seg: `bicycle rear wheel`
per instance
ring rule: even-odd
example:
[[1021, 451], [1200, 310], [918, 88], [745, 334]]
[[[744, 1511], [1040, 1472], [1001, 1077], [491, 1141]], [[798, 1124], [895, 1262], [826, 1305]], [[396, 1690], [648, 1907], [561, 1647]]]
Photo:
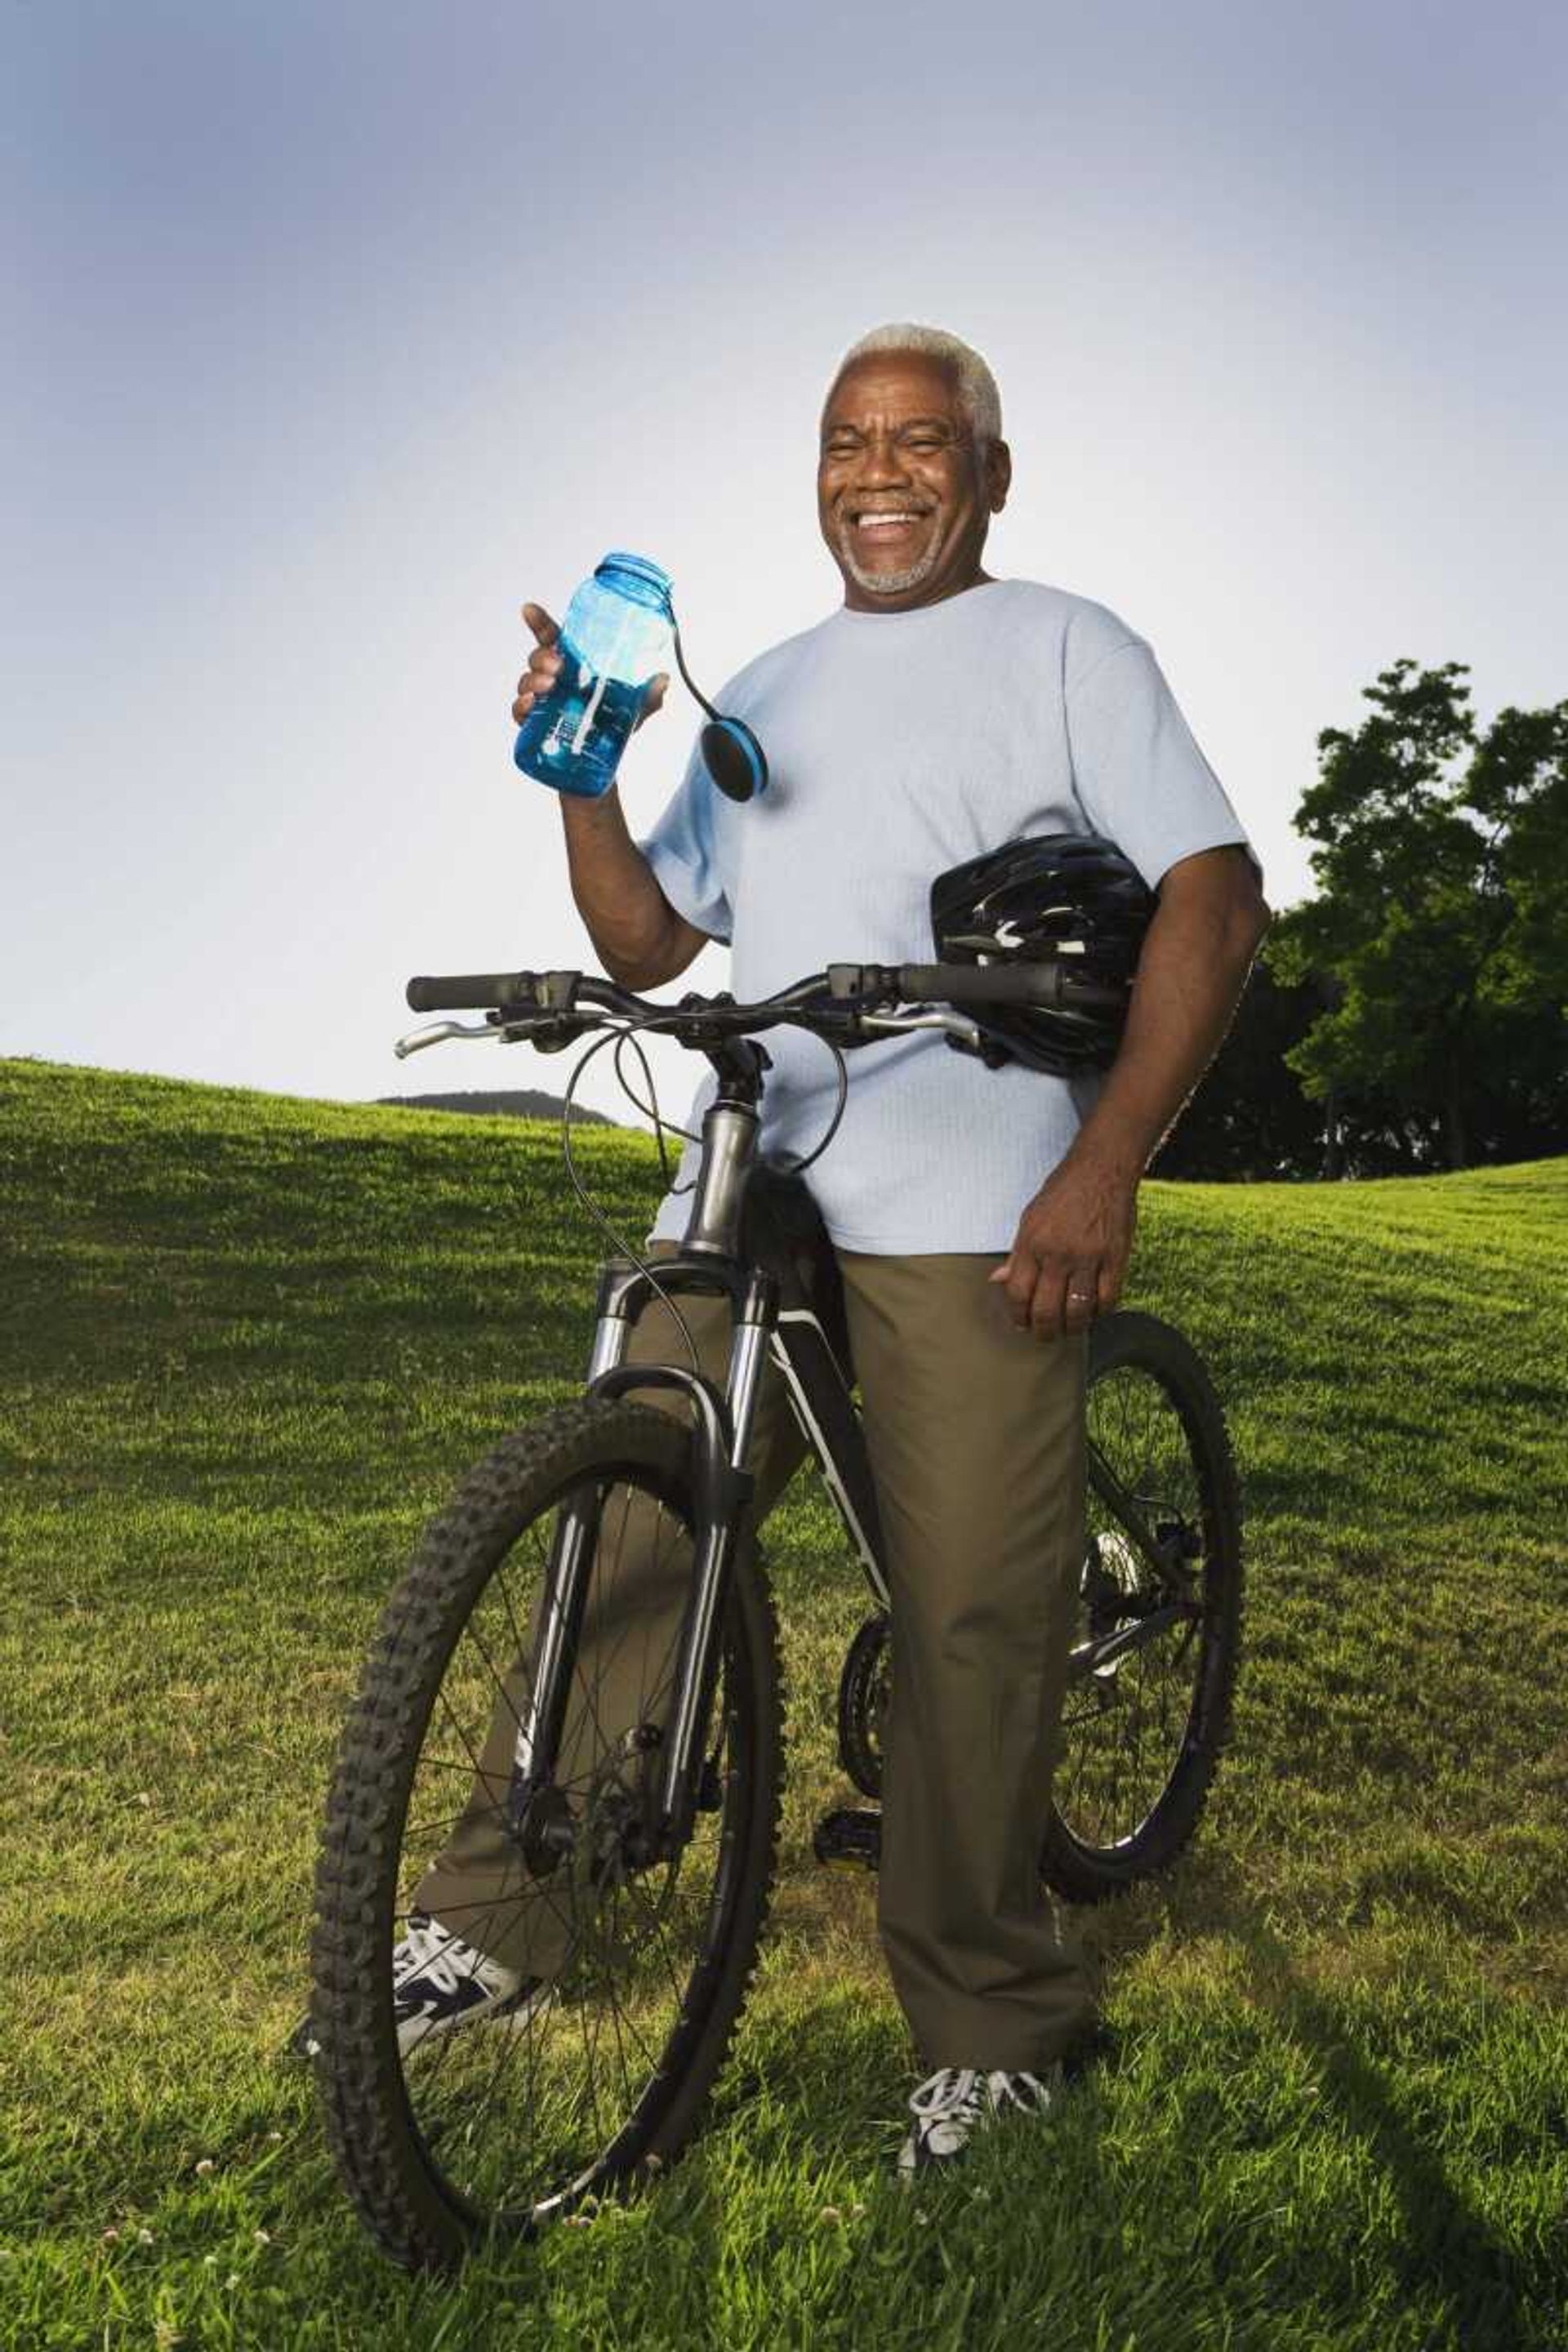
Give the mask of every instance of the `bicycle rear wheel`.
[[[1191, 1840], [1227, 1738], [1240, 1650], [1243, 1586], [1239, 1491], [1221, 1408], [1201, 1359], [1178, 1331], [1152, 1316], [1127, 1310], [1107, 1318], [1091, 1330], [1088, 1403], [1090, 1462], [1086, 1549], [1042, 1865], [1043, 1875], [1070, 1902], [1100, 1902], [1170, 1864]], [[1149, 1559], [1140, 1534], [1151, 1537], [1159, 1565]]]
[[[489, 2231], [523, 2235], [682, 2146], [722, 2059], [745, 1997], [772, 1885], [779, 1803], [781, 1724], [775, 1618], [754, 1559], [736, 1562], [695, 1827], [679, 1855], [649, 1864], [638, 1843], [656, 1775], [695, 1531], [689, 1428], [637, 1401], [586, 1398], [503, 1441], [428, 1527], [381, 1621], [340, 1748], [319, 1862], [313, 1958], [317, 2077], [337, 2165], [364, 2221], [386, 2253], [410, 2268], [449, 2266]], [[552, 1867], [526, 1860], [504, 1814], [511, 1739], [529, 1691], [541, 1585], [560, 1508], [593, 1491], [600, 1497], [591, 1576], [557, 1776], [571, 1846]], [[392, 1953], [407, 1929], [420, 1880], [461, 1852], [472, 1899], [446, 1902], [443, 1926], [525, 1974], [525, 1996], [510, 2010], [401, 2049], [393, 2009]]]

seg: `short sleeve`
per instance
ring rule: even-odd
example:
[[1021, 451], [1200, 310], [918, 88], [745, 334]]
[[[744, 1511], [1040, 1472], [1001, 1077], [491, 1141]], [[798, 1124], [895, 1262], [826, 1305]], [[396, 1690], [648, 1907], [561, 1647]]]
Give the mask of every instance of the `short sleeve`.
[[1074, 789], [1092, 829], [1115, 842], [1153, 890], [1173, 864], [1202, 850], [1235, 844], [1244, 848], [1262, 881], [1262, 866], [1218, 779], [1199, 750], [1148, 643], [1136, 638], [1095, 661], [1076, 687], [1068, 680], [1066, 701]]
[[647, 836], [636, 841], [669, 902], [687, 921], [724, 944], [731, 944], [733, 911], [719, 872], [714, 805], [715, 790], [703, 760], [700, 741], [693, 748], [684, 778]]

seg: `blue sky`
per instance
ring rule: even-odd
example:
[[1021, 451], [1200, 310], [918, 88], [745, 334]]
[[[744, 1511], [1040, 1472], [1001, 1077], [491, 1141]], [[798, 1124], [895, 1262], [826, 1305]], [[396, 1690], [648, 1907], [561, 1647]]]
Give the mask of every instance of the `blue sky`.
[[[3, 1050], [351, 1098], [437, 1087], [563, 1084], [564, 1059], [463, 1046], [395, 1064], [410, 971], [594, 963], [570, 896], [557, 799], [511, 767], [509, 706], [528, 643], [517, 608], [529, 596], [556, 612], [605, 547], [641, 548], [673, 572], [690, 663], [710, 691], [762, 648], [826, 615], [843, 593], [814, 518], [815, 422], [839, 352], [872, 324], [913, 316], [975, 341], [998, 374], [1016, 482], [986, 566], [1098, 597], [1151, 639], [1195, 733], [1260, 847], [1276, 905], [1309, 887], [1292, 819], [1322, 727], [1355, 723], [1361, 688], [1395, 657], [1468, 661], [1480, 713], [1568, 694], [1563, 416], [1568, 414], [1568, 17], [1546, 5], [1153, 6], [800, 5], [755, 17], [725, 6], [574, 8], [9, 0], [0, 19], [4, 266], [11, 320], [0, 396], [6, 536]], [[647, 830], [679, 776], [699, 714], [675, 697], [627, 753], [621, 790], [633, 831]], [[680, 1118], [699, 1068], [666, 1042], [652, 1055], [662, 1105]], [[582, 1098], [630, 1120], [601, 1055]], [[710, 949], [677, 987], [724, 985], [728, 956]]]

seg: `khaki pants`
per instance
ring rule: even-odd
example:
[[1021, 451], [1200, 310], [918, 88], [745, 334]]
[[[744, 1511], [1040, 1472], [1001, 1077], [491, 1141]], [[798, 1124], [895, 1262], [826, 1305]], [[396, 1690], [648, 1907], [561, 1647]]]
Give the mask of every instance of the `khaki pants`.
[[[884, 1538], [892, 1602], [892, 1702], [886, 1729], [879, 1928], [892, 1982], [925, 2065], [1039, 2070], [1089, 2031], [1096, 2012], [1079, 1947], [1062, 1938], [1038, 1874], [1084, 1538], [1085, 1339], [1040, 1340], [1012, 1324], [991, 1254], [882, 1255], [838, 1251], [848, 1330]], [[514, 1725], [500, 1708], [465, 1817], [414, 1899], [499, 1958], [546, 1977], [561, 1965], [561, 1911], [547, 1900], [521, 1906], [518, 1857], [496, 1831]], [[584, 1653], [631, 1670], [673, 1648], [690, 1547], [673, 1575], [637, 1557], [584, 1634]], [[771, 1362], [761, 1378], [747, 1457], [761, 1524], [807, 1450]], [[721, 1297], [685, 1296], [679, 1302], [706, 1372], [722, 1387], [728, 1366], [729, 1306]], [[654, 1299], [633, 1329], [628, 1361], [690, 1361], [667, 1307]], [[635, 1391], [654, 1407], [688, 1415], [673, 1390]], [[502, 1935], [489, 1927], [492, 1909], [513, 1922]], [[675, 1248], [661, 1241], [645, 1252], [654, 1261]]]

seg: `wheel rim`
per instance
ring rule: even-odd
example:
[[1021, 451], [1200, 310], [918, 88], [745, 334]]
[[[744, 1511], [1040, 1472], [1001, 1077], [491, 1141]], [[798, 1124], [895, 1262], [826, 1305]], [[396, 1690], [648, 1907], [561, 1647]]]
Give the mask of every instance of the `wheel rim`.
[[[1060, 1824], [1072, 1843], [1097, 1859], [1131, 1858], [1169, 1794], [1201, 1715], [1209, 1645], [1205, 1626], [1211, 1596], [1214, 1514], [1194, 1438], [1172, 1392], [1152, 1370], [1130, 1364], [1111, 1367], [1093, 1381], [1088, 1397], [1088, 1441], [1155, 1538], [1169, 1577], [1157, 1573], [1127, 1525], [1090, 1480], [1087, 1494], [1085, 1559], [1076, 1604], [1070, 1667], [1052, 1797]], [[1157, 1610], [1177, 1612], [1145, 1642], [1107, 1656], [1106, 1643], [1137, 1629]]]
[[[546, 1876], [534, 1875], [515, 1842], [472, 1892], [432, 1905], [445, 1927], [527, 1972], [511, 2012], [428, 2033], [398, 2059], [410, 2121], [434, 2187], [468, 2222], [518, 2226], [547, 2220], [621, 2177], [646, 2153], [679, 2083], [683, 2048], [698, 2032], [726, 1940], [753, 1781], [736, 1700], [742, 1669], [732, 1639], [726, 1643], [709, 1744], [708, 1801], [677, 1859], [639, 1868], [629, 1843], [657, 1781], [659, 1749], [637, 1744], [641, 1727], [663, 1725], [673, 1680], [679, 1609], [657, 1606], [689, 1588], [692, 1531], [646, 1475], [622, 1470], [604, 1481], [600, 1528], [557, 1778], [575, 1830], [575, 1844]], [[529, 1679], [538, 1596], [567, 1481], [496, 1562], [461, 1627], [432, 1703], [408, 1792], [388, 1954], [407, 1932], [420, 1882], [453, 1834], [489, 1850], [501, 1835], [511, 1740]]]

